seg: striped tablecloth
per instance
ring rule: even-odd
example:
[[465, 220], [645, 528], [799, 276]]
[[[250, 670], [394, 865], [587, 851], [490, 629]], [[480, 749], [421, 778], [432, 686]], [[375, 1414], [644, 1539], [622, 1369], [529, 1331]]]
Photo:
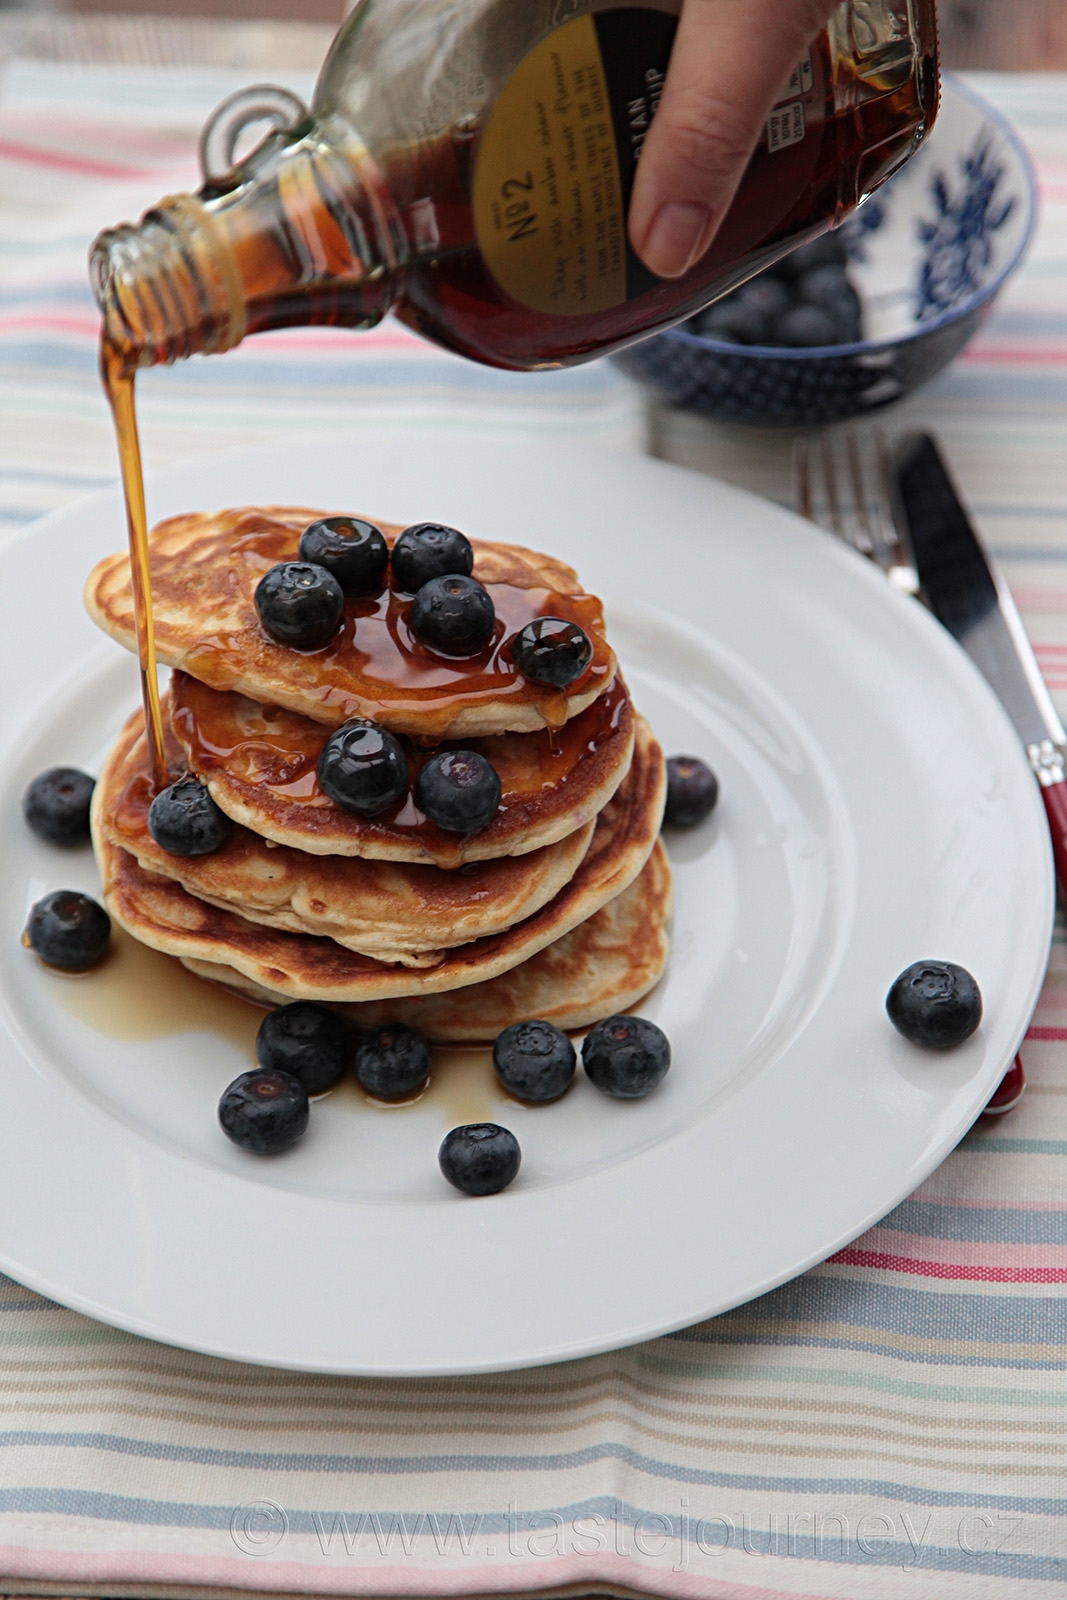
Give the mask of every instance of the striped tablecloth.
[[[0, 1588], [15, 1593], [195, 1595], [220, 1592], [379, 1595], [634, 1592], [726, 1600], [1054, 1595], [1067, 1586], [1067, 963], [1061, 934], [1025, 1054], [1031, 1091], [1009, 1119], [980, 1124], [927, 1184], [872, 1232], [807, 1276], [732, 1314], [638, 1348], [569, 1365], [502, 1376], [400, 1383], [319, 1378], [241, 1367], [161, 1347], [98, 1325], [0, 1279]], [[234, 74], [14, 63], [0, 83], [0, 530], [113, 478], [113, 447], [95, 376], [95, 318], [85, 285], [83, 255], [90, 233], [190, 178], [191, 133]], [[1041, 163], [1045, 220], [1030, 263], [964, 360], [898, 417], [934, 423], [1014, 585], [1055, 692], [1067, 683], [1067, 79], [984, 80], [1022, 129]], [[622, 449], [640, 446], [643, 421], [632, 391], [603, 365], [568, 375], [516, 380], [468, 368], [390, 328], [356, 338], [299, 331], [262, 339], [219, 362], [196, 362], [143, 383], [144, 438], [149, 462], [366, 415], [409, 429], [424, 425], [575, 431]], [[771, 491], [782, 482], [782, 444], [661, 416], [661, 451]]]

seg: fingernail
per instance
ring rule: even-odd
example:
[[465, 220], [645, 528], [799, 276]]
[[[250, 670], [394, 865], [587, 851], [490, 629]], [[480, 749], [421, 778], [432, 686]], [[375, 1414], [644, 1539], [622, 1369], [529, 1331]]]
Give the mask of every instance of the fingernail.
[[642, 258], [651, 271], [660, 277], [673, 278], [681, 276], [703, 253], [710, 241], [712, 220], [709, 210], [697, 202], [672, 202], [661, 207], [655, 214], [645, 242]]

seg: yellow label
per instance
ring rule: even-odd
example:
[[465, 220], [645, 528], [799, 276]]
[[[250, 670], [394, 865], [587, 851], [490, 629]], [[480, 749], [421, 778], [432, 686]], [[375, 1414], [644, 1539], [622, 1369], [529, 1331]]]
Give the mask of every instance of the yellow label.
[[626, 300], [625, 210], [608, 90], [593, 18], [587, 15], [563, 25], [531, 50], [507, 82], [489, 116], [475, 166], [473, 196], [475, 230], [481, 253], [498, 284], [516, 301], [534, 310], [561, 315], [585, 315], [614, 308]]

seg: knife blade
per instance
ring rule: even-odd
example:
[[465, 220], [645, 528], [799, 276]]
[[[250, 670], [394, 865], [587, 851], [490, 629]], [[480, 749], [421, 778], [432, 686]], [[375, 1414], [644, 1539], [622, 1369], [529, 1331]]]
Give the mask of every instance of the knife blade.
[[963, 506], [933, 436], [922, 432], [903, 439], [894, 450], [892, 478], [896, 514], [907, 537], [927, 606], [967, 652], [996, 693], [1018, 733], [1041, 788], [1050, 827], [1057, 877], [1062, 891], [1067, 895], [1067, 736], [1050, 697], [1012, 596], [993, 558], [984, 549]]

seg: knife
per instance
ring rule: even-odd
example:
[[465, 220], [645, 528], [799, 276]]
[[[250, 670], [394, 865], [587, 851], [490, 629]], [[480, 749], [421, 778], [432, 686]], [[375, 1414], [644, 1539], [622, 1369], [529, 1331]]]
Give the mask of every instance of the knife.
[[921, 432], [904, 438], [894, 449], [892, 476], [896, 512], [909, 538], [916, 571], [929, 609], [958, 641], [996, 693], [1020, 737], [1040, 787], [1050, 829], [1056, 874], [1061, 891], [1067, 897], [1067, 736], [1050, 697], [1011, 594], [994, 560], [984, 549], [967, 516], [933, 437]]

